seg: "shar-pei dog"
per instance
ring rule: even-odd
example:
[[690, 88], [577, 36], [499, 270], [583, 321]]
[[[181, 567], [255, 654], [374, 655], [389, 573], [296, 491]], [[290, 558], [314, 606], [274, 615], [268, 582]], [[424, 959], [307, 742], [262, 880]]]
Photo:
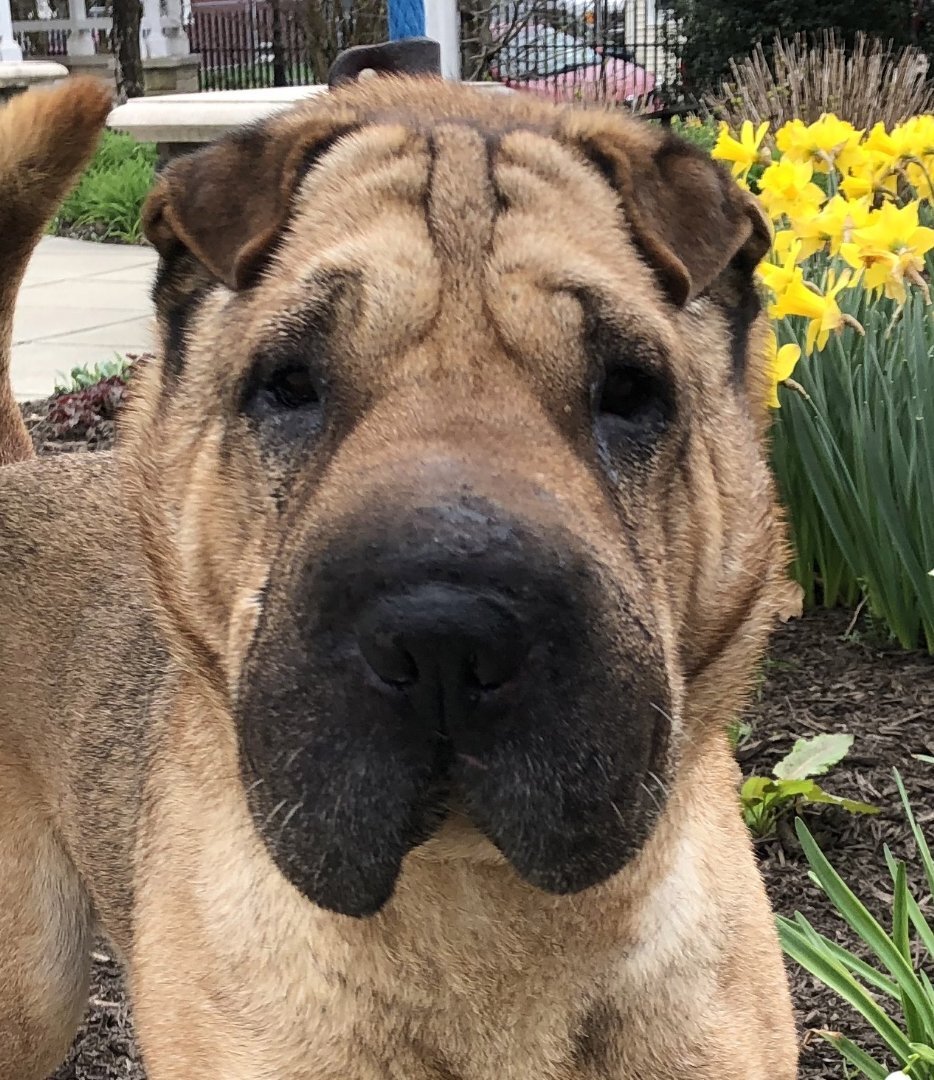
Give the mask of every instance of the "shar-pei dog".
[[158, 356], [135, 375], [117, 451], [33, 461], [7, 384], [12, 297], [42, 225], [92, 149], [108, 103], [87, 81], [22, 96], [0, 111], [0, 315], [3, 325], [0, 498], [0, 1079], [41, 1080], [63, 1059], [87, 1001], [90, 943], [103, 932], [124, 961], [147, 1076], [160, 1080], [793, 1080], [797, 1046], [780, 950], [736, 797], [738, 775], [724, 730], [749, 689], [784, 592], [785, 539], [766, 462], [765, 328], [753, 273], [770, 240], [758, 205], [700, 151], [632, 117], [415, 77], [381, 76], [348, 84], [170, 163], [159, 175], [143, 218], [157, 253]]

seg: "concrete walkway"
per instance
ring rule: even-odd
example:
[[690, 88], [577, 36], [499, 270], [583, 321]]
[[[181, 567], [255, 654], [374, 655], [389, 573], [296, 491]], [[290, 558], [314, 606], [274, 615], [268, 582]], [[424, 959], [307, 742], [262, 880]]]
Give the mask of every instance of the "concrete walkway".
[[41, 241], [30, 263], [15, 311], [13, 335], [12, 378], [15, 396], [21, 400], [44, 398], [52, 392], [58, 373], [67, 374], [73, 367], [98, 364], [113, 359], [115, 353], [152, 350], [154, 342], [154, 319], [149, 294], [157, 258], [151, 248], [95, 243], [48, 236]]

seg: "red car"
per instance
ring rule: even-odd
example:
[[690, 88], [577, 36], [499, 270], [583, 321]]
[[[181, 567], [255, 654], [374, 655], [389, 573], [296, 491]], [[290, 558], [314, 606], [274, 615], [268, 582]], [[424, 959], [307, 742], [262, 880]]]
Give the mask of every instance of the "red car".
[[562, 31], [547, 25], [530, 24], [517, 31], [506, 27], [493, 27], [493, 34], [503, 37], [503, 42], [490, 66], [490, 72], [496, 80], [514, 89], [530, 91], [553, 99], [566, 100], [607, 100], [625, 102], [650, 95], [655, 85], [655, 76], [632, 62], [602, 54], [586, 43]]

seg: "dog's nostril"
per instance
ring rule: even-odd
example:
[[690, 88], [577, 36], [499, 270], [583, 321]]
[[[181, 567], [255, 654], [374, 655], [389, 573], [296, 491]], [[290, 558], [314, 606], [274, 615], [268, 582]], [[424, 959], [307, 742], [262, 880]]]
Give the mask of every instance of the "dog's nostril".
[[375, 629], [370, 633], [362, 633], [359, 637], [361, 651], [367, 663], [383, 682], [400, 689], [404, 689], [418, 682], [419, 672], [416, 660], [396, 633]]
[[404, 691], [420, 690], [419, 702], [443, 702], [445, 708], [469, 706], [478, 693], [490, 693], [511, 680], [518, 672], [525, 654], [518, 621], [499, 600], [450, 586], [428, 585], [398, 596], [384, 596], [375, 602], [358, 625], [358, 642], [363, 657], [382, 683]]
[[504, 649], [496, 651], [487, 651], [475, 652], [470, 656], [469, 667], [470, 677], [479, 689], [486, 691], [492, 691], [507, 683], [515, 673], [516, 666], [514, 650]]

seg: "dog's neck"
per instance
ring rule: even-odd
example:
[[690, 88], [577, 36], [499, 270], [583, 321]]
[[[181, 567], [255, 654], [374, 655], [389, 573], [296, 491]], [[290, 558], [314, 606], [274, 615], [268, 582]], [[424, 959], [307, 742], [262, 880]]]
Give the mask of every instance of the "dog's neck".
[[[380, 913], [364, 920], [335, 915], [309, 903], [278, 871], [249, 814], [245, 789], [229, 780], [239, 773], [236, 733], [224, 709], [196, 707], [194, 694], [172, 693], [159, 735], [186, 752], [158, 755], [146, 811], [143, 836], [174, 837], [156, 875], [138, 879], [137, 939], [165, 942], [164, 926], [195, 926], [199, 934], [152, 953], [168, 971], [194, 964], [193, 983], [235, 1015], [251, 1001], [290, 1002], [303, 1018], [297, 1024], [274, 1010], [266, 1015], [280, 1039], [302, 1042], [324, 1015], [342, 1018], [332, 1033], [337, 1042], [365, 1040], [374, 1062], [412, 1052], [403, 1074], [410, 1078], [533, 1076], [580, 1080], [608, 1074], [574, 1064], [582, 1046], [609, 1031], [615, 1043], [605, 1052], [620, 1055], [629, 1010], [665, 991], [664, 1017], [687, 1015], [694, 996], [714, 995], [715, 986], [698, 986], [697, 971], [716, 973], [710, 952], [720, 946], [717, 875], [703, 863], [704, 836], [737, 816], [734, 804], [696, 801], [688, 814], [691, 786], [671, 790], [669, 804], [650, 840], [632, 863], [608, 882], [573, 896], [552, 896], [529, 887], [484, 841], [465, 842], [466, 827], [455, 825], [407, 857], [393, 897]], [[453, 1063], [447, 1072], [424, 1064], [437, 1059]], [[358, 1075], [365, 1080], [387, 1074], [375, 1067]], [[477, 1060], [477, 1046], [488, 1047], [482, 1062]]]

